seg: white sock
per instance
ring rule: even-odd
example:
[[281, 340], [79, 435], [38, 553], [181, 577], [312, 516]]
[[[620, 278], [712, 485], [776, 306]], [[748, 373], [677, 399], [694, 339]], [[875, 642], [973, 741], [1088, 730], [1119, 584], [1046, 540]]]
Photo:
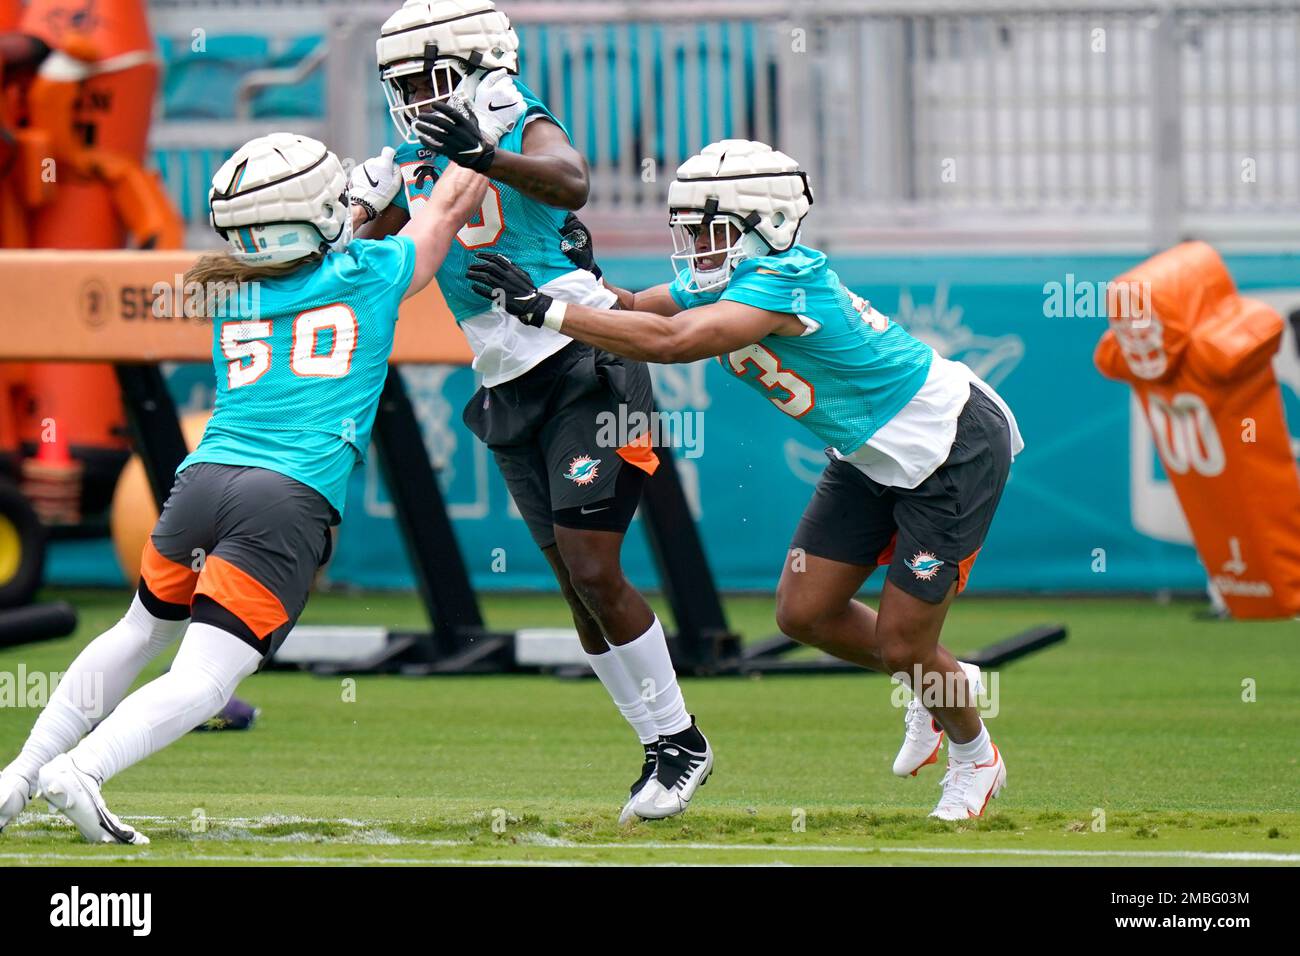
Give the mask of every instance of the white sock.
[[670, 657], [662, 625], [656, 616], [646, 632], [625, 645], [612, 645], [611, 651], [622, 664], [654, 722], [658, 733], [665, 736], [676, 734], [689, 728], [691, 723]]
[[170, 670], [129, 696], [69, 754], [78, 767], [102, 782], [170, 744], [220, 711], [233, 694], [240, 681], [258, 668], [262, 655], [237, 637], [212, 625], [190, 624]]
[[949, 758], [956, 761], [983, 764], [987, 763], [993, 759], [994, 751], [990, 736], [981, 719], [979, 734], [969, 742], [962, 744], [957, 743], [949, 739]]
[[654, 743], [658, 738], [657, 725], [640, 694], [640, 687], [631, 677], [622, 662], [614, 653], [608, 651], [601, 654], [586, 654], [590, 666], [613, 700], [619, 710], [636, 733], [642, 744]]
[[99, 721], [116, 708], [145, 666], [155, 658], [183, 633], [188, 621], [173, 621], [156, 618], [146, 610], [137, 593], [125, 617], [85, 647], [64, 674], [43, 711], [38, 717], [20, 754], [4, 771], [22, 775], [33, 788], [40, 768], [56, 756], [68, 751]]

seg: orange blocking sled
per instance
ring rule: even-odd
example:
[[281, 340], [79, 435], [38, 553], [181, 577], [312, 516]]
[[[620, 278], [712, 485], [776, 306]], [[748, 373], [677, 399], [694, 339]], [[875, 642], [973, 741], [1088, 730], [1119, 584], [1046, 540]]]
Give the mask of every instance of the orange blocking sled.
[[1281, 618], [1300, 613], [1300, 474], [1292, 455], [1281, 395], [1271, 363], [1283, 333], [1283, 320], [1266, 304], [1238, 295], [1234, 282], [1216, 251], [1205, 243], [1189, 242], [1157, 255], [1111, 282], [1107, 297], [1110, 326], [1095, 351], [1095, 364], [1105, 376], [1131, 384], [1143, 408], [1158, 452], [1190, 526], [1195, 547], [1216, 589], [1235, 618]]

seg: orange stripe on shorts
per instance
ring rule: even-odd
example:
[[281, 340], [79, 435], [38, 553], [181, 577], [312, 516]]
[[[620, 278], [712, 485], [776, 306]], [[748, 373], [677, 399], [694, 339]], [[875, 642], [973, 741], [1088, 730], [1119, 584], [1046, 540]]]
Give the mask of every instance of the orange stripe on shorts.
[[877, 566], [887, 566], [892, 563], [895, 553], [897, 542], [897, 532], [895, 530], [886, 546], [877, 557]]
[[649, 475], [653, 475], [659, 466], [659, 457], [652, 447], [651, 434], [647, 432], [617, 450], [617, 454], [627, 462], [643, 471]]
[[205, 594], [235, 615], [261, 640], [288, 621], [288, 616], [281, 602], [272, 592], [250, 575], [216, 555], [208, 557], [198, 580], [196, 594]]
[[980, 551], [977, 547], [977, 550], [967, 557], [959, 562], [959, 572], [957, 588], [958, 595], [964, 590], [970, 572]]
[[160, 600], [170, 604], [189, 606], [199, 575], [190, 565], [172, 561], [158, 551], [150, 538], [146, 541], [141, 560], [141, 576], [150, 592]]

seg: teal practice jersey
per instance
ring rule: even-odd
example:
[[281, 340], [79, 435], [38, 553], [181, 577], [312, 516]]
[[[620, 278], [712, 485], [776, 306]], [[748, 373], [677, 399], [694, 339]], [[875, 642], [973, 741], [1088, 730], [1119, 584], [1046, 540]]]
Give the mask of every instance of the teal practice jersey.
[[199, 462], [260, 467], [284, 474], [318, 491], [341, 517], [343, 512], [349, 475], [365, 456], [391, 354], [399, 305], [411, 282], [415, 265], [415, 243], [402, 236], [377, 240], [354, 240], [343, 251], [328, 254], [319, 266], [256, 284], [224, 318], [214, 318], [213, 358], [217, 384], [215, 409], [199, 446], [177, 470]]
[[[472, 291], [465, 275], [477, 252], [487, 250], [503, 254], [525, 270], [539, 287], [576, 268], [560, 249], [559, 229], [568, 212], [530, 198], [507, 184], [492, 180], [477, 216], [459, 230], [437, 275], [438, 285], [457, 323], [490, 310], [490, 303]], [[419, 206], [432, 192], [434, 180], [427, 177], [419, 187], [414, 180], [421, 166], [430, 166], [440, 174], [450, 161], [421, 146], [404, 143], [397, 148], [396, 160], [402, 172], [403, 183], [393, 203], [409, 211]], [[529, 117], [542, 116], [564, 129], [563, 125], [517, 77], [514, 84], [528, 106], [524, 117], [498, 142], [498, 149], [521, 153], [525, 125]]]
[[823, 443], [849, 455], [903, 409], [924, 384], [933, 358], [933, 350], [845, 288], [820, 251], [799, 245], [781, 254], [741, 260], [726, 288], [708, 293], [689, 293], [683, 288], [688, 276], [682, 271], [669, 288], [674, 300], [685, 309], [725, 299], [776, 312], [794, 314], [806, 325], [806, 333], [799, 337], [768, 335], [757, 343], [718, 357], [723, 367], [760, 392], [777, 407], [809, 428]]

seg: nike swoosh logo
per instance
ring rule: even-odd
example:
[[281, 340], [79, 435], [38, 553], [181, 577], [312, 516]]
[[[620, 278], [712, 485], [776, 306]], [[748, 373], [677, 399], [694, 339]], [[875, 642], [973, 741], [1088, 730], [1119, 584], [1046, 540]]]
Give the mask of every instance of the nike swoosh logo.
[[490, 103], [488, 107], [489, 111], [497, 111], [513, 107], [515, 104], [508, 102], [507, 103], [498, 105], [499, 104]]
[[582, 515], [588, 515], [600, 512], [605, 510], [609, 510], [609, 506], [603, 506], [605, 507], [590, 509], [584, 507], [579, 510]]
[[378, 187], [379, 183], [374, 179], [370, 175], [367, 168], [364, 165], [362, 168], [366, 178], [369, 182], [372, 187]]
[[461, 155], [471, 156], [476, 155], [482, 152], [483, 148], [482, 144], [477, 144], [474, 149], [461, 151]]

